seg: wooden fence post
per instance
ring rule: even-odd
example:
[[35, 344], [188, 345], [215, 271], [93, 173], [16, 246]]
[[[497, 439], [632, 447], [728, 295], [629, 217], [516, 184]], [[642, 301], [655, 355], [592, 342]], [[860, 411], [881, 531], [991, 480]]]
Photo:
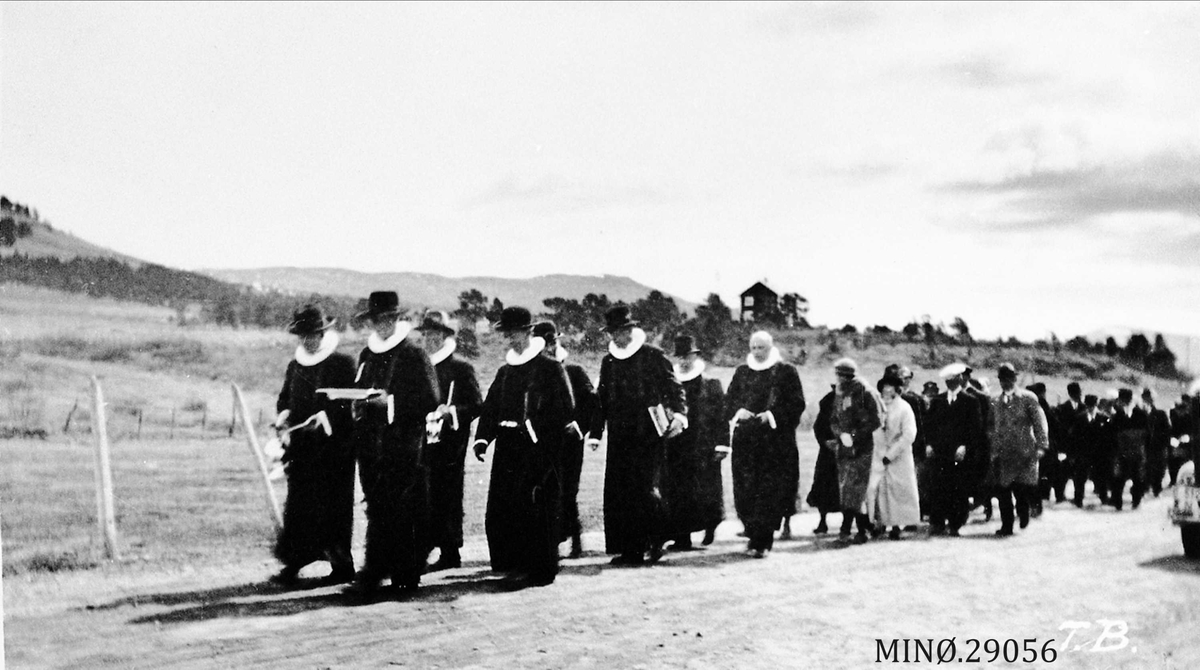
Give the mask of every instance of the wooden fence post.
[[91, 376], [94, 393], [94, 414], [93, 425], [96, 436], [96, 471], [95, 476], [99, 526], [105, 541], [106, 554], [109, 559], [118, 559], [112, 480], [106, 422], [105, 405], [102, 388], [96, 376]]
[[74, 414], [78, 407], [78, 400], [77, 397], [74, 403], [66, 418], [63, 430], [64, 435], [69, 432], [71, 420]]
[[247, 437], [247, 442], [253, 454], [262, 478], [269, 508], [277, 530], [281, 529], [283, 524], [281, 509], [268, 473], [265, 457], [257, 441], [255, 426], [251, 422], [249, 409], [240, 388], [236, 383], [232, 383], [232, 390]]

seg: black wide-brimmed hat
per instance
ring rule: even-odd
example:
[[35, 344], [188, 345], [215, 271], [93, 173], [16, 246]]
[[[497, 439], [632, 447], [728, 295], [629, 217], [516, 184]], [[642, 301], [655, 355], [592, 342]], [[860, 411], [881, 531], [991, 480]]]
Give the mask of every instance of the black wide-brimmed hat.
[[937, 382], [933, 381], [926, 381], [923, 386], [923, 392], [936, 392], [939, 390], [939, 386]]
[[695, 346], [695, 338], [690, 335], [680, 335], [675, 338], [674, 345], [674, 356], [681, 357], [694, 353], [700, 353], [699, 349]]
[[323, 332], [332, 326], [336, 320], [325, 316], [319, 306], [309, 304], [294, 312], [292, 320], [287, 327], [287, 332], [298, 335], [309, 335]]
[[605, 314], [605, 320], [606, 324], [602, 331], [606, 332], [610, 332], [626, 328], [631, 328], [640, 325], [638, 321], [631, 318], [631, 311], [629, 307], [625, 305], [618, 305], [609, 309]]
[[427, 310], [424, 315], [421, 323], [415, 329], [422, 332], [430, 331], [435, 332], [439, 332], [447, 336], [452, 335], [457, 331], [450, 325], [450, 320], [448, 316], [444, 311], [438, 310]]
[[392, 291], [377, 291], [371, 293], [368, 298], [366, 310], [356, 314], [356, 318], [372, 318], [393, 315], [397, 315], [400, 313], [398, 296], [396, 292]]
[[555, 343], [558, 337], [558, 331], [555, 323], [551, 321], [540, 321], [532, 326], [532, 335], [543, 339], [549, 345]]
[[1013, 364], [1005, 362], [1000, 364], [997, 369], [997, 377], [1001, 380], [1017, 380], [1017, 373]]
[[494, 325], [494, 329], [498, 332], [510, 332], [520, 330], [530, 330], [532, 327], [532, 315], [528, 309], [521, 307], [507, 307], [502, 311], [500, 320]]

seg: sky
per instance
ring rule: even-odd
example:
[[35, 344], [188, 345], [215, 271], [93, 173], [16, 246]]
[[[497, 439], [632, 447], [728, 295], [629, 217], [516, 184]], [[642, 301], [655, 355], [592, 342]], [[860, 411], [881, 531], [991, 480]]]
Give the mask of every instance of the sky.
[[755, 3], [137, 4], [4, 2], [0, 7], [0, 192], [35, 208], [56, 227], [132, 256], [186, 269], [285, 266], [525, 277], [554, 273], [625, 275], [694, 302], [715, 291], [731, 306], [755, 280], [809, 298], [812, 323], [900, 326], [923, 315], [948, 323], [960, 316], [982, 336], [1067, 337], [1111, 326], [1200, 335], [1200, 3]]

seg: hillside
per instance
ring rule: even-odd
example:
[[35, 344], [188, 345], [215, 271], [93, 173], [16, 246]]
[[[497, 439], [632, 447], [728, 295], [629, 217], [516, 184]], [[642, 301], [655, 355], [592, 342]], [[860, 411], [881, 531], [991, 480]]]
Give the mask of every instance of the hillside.
[[[295, 294], [323, 293], [335, 295], [364, 296], [375, 290], [388, 289], [397, 291], [407, 306], [452, 309], [458, 307], [457, 296], [463, 291], [477, 289], [490, 298], [499, 298], [505, 305], [523, 305], [535, 310], [541, 308], [543, 299], [554, 297], [581, 299], [588, 293], [605, 294], [613, 301], [631, 302], [643, 298], [654, 289], [627, 277], [611, 275], [593, 276], [559, 274], [520, 279], [491, 277], [446, 277], [434, 274], [407, 272], [370, 273], [334, 268], [308, 268], [275, 267], [252, 269], [203, 269], [199, 271], [222, 280]], [[688, 313], [694, 310], [696, 304], [673, 296], [677, 305]]]
[[[30, 235], [18, 238], [13, 246], [0, 246], [0, 259], [17, 254], [33, 258], [56, 258], [66, 261], [76, 258], [112, 259], [126, 263], [136, 268], [145, 262], [144, 261], [95, 244], [66, 232], [54, 228], [47, 223], [30, 221]], [[16, 220], [24, 219], [17, 215]]]

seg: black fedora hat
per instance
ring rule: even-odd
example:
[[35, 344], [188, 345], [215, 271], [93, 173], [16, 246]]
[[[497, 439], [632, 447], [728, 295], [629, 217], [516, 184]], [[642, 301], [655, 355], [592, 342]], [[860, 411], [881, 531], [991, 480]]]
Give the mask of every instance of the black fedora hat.
[[602, 331], [609, 332], [626, 328], [631, 328], [640, 325], [638, 321], [631, 318], [631, 309], [626, 305], [618, 305], [609, 309], [605, 314], [605, 326]]
[[305, 335], [323, 332], [332, 326], [336, 320], [331, 318], [327, 318], [319, 306], [309, 304], [294, 312], [292, 320], [287, 327], [287, 332], [298, 335]]
[[444, 311], [436, 310], [427, 310], [424, 315], [421, 323], [415, 329], [422, 332], [430, 331], [439, 332], [447, 336], [452, 335], [457, 331], [450, 325], [450, 320], [448, 316]]
[[398, 296], [396, 292], [392, 291], [377, 291], [371, 293], [368, 298], [366, 310], [356, 314], [356, 318], [371, 318], [392, 315], [397, 315], [400, 313]]
[[507, 307], [502, 311], [500, 320], [494, 325], [494, 329], [498, 332], [508, 332], [520, 330], [530, 330], [532, 327], [532, 315], [528, 309], [521, 307]]
[[674, 341], [674, 356], [681, 357], [694, 353], [700, 353], [699, 349], [695, 346], [695, 338], [690, 335], [678, 335]]
[[543, 339], [548, 345], [556, 342], [558, 337], [558, 331], [555, 323], [547, 320], [538, 322], [532, 326], [532, 335]]

